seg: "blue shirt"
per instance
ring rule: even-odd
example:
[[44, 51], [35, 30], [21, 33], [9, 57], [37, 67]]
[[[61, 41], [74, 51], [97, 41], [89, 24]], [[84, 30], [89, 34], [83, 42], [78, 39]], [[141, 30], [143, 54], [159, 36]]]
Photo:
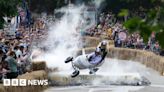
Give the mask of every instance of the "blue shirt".
[[93, 64], [97, 64], [101, 62], [102, 58], [102, 56], [100, 55], [96, 55], [94, 51], [93, 53], [89, 54], [88, 57], [89, 59], [90, 57], [90, 63]]

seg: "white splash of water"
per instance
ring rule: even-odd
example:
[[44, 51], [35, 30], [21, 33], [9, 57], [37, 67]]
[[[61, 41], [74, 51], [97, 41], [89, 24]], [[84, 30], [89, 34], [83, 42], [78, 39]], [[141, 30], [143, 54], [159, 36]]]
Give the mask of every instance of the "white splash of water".
[[72, 5], [72, 6], [65, 7], [59, 10], [59, 11], [64, 13], [64, 16], [60, 19], [62, 20], [57, 21], [54, 26], [51, 27], [49, 33], [48, 38], [42, 45], [49, 48], [49, 49], [48, 53], [45, 53], [40, 56], [33, 61], [39, 61], [43, 60], [47, 62], [47, 66], [50, 68], [58, 67], [60, 69], [67, 69], [70, 67], [66, 64], [64, 64], [64, 60], [68, 57], [70, 56], [74, 56], [76, 55], [76, 51], [81, 47], [80, 44], [82, 44], [81, 41], [81, 36], [77, 29], [78, 26], [80, 21], [82, 20], [82, 18], [80, 14], [82, 13], [82, 10], [84, 6], [77, 7]]
[[[65, 64], [64, 61], [67, 57], [76, 55], [78, 49], [81, 49], [83, 43], [81, 40], [81, 33], [79, 32], [83, 31], [85, 31], [81, 29], [86, 29], [87, 26], [88, 28], [88, 25], [86, 25], [88, 22], [85, 17], [84, 17], [88, 7], [84, 6], [86, 5], [77, 6], [73, 5], [69, 5], [67, 6], [62, 8], [58, 10], [54, 10], [57, 12], [61, 12], [64, 13], [60, 20], [57, 20], [54, 25], [49, 28], [50, 30], [48, 37], [49, 38], [40, 45], [46, 47], [47, 47], [50, 49], [47, 54], [45, 52], [41, 54], [36, 58], [32, 61], [46, 61], [48, 67], [51, 68], [57, 68], [60, 70], [67, 70], [71, 69], [71, 65], [69, 64]], [[95, 21], [95, 18], [91, 18], [90, 22], [91, 21]], [[96, 23], [90, 23], [93, 25], [89, 25], [90, 27], [94, 25]], [[92, 16], [88, 14], [87, 16]], [[98, 7], [97, 4], [96, 7]], [[92, 15], [94, 16], [96, 15]]]
[[[132, 61], [128, 61], [115, 59], [111, 59], [107, 58], [104, 63], [99, 69], [99, 71], [95, 74], [104, 76], [109, 77], [110, 77], [110, 80], [114, 82], [118, 82], [123, 81], [127, 83], [132, 83], [138, 80], [142, 80], [142, 78], [147, 71], [146, 69], [147, 69], [146, 67], [136, 62]], [[98, 85], [99, 84], [103, 82], [101, 81], [105, 79], [102, 78], [97, 78], [99, 79], [93, 80], [92, 84], [94, 85]]]

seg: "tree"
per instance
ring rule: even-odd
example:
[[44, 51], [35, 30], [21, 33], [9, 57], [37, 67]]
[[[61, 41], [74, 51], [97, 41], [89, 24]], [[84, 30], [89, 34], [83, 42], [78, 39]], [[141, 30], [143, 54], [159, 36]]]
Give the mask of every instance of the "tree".
[[163, 49], [164, 47], [164, 43], [163, 38], [164, 40], [164, 6], [164, 0], [106, 0], [106, 7], [104, 7], [104, 11], [106, 12], [110, 11], [114, 13], [118, 18], [122, 19], [128, 16], [127, 21], [124, 21], [124, 25], [128, 30], [131, 33], [138, 31], [143, 38], [145, 42], [147, 42], [150, 35], [153, 31], [156, 32], [156, 40], [159, 41], [160, 44]]
[[65, 1], [64, 3], [65, 0], [28, 0], [29, 3], [30, 1], [30, 6], [29, 4], [30, 8], [30, 9], [32, 12], [39, 13], [45, 12], [49, 14], [53, 14], [54, 13], [54, 9], [59, 8], [64, 5], [65, 5]]
[[[162, 0], [161, 2], [157, 4], [158, 3], [156, 3], [153, 8], [152, 6], [149, 10], [149, 8], [146, 8], [145, 12], [144, 10], [145, 16], [145, 17], [138, 16], [134, 16], [130, 17], [127, 21], [124, 22], [124, 26], [128, 29], [130, 33], [138, 31], [143, 38], [146, 43], [152, 32], [156, 32], [156, 39], [159, 43], [162, 48], [164, 48], [164, 40], [163, 42], [164, 36], [164, 17], [163, 19], [164, 13], [164, 3]], [[129, 12], [129, 14], [132, 13], [134, 12]], [[138, 12], [141, 13], [143, 12]]]
[[18, 6], [21, 2], [21, 0], [0, 0], [0, 11], [1, 9], [0, 14], [0, 29], [4, 28], [3, 27], [4, 21], [3, 17], [7, 16], [12, 17], [10, 16], [15, 16], [17, 13], [17, 4]]

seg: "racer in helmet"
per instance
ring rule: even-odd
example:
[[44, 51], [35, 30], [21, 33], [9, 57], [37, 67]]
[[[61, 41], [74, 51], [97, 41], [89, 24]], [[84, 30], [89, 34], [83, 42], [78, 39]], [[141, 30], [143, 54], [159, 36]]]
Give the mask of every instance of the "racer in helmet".
[[97, 47], [94, 52], [93, 52], [89, 54], [85, 54], [85, 53], [76, 57], [75, 59], [72, 57], [68, 57], [65, 61], [65, 63], [69, 63], [71, 61], [73, 69], [74, 69], [74, 71], [71, 76], [71, 77], [75, 77], [79, 75], [80, 71], [79, 70], [83, 69], [87, 69], [91, 70], [89, 72], [89, 74], [95, 74], [99, 68], [97, 67], [100, 67], [102, 65], [105, 58], [107, 54], [107, 50], [106, 49], [107, 43], [104, 41], [102, 41], [98, 47], [97, 45]]

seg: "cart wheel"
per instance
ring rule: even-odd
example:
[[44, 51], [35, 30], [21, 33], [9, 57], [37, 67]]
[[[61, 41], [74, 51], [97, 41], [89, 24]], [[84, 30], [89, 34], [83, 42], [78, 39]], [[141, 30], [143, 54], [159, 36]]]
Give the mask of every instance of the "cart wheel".
[[90, 71], [89, 74], [94, 74], [100, 69], [98, 68], [94, 68], [93, 71]]
[[74, 71], [71, 76], [73, 78], [79, 75], [81, 73], [78, 71]]
[[68, 57], [65, 61], [65, 63], [70, 63], [68, 62], [73, 61], [73, 57]]
[[100, 69], [98, 68], [94, 68], [93, 71], [96, 72]]

